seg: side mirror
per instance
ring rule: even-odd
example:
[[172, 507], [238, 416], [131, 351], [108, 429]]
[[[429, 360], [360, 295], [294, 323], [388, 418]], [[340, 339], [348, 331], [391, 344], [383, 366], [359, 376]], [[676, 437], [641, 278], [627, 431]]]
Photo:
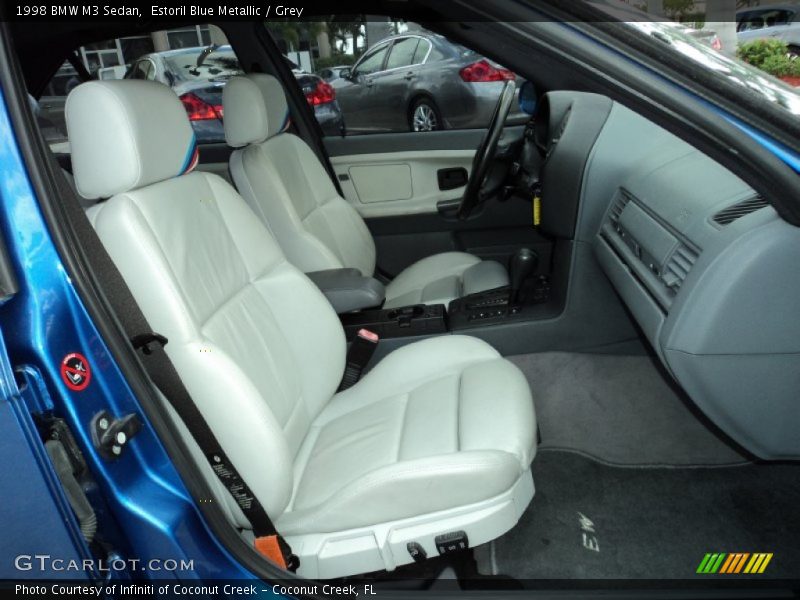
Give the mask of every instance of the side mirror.
[[344, 79], [351, 80], [353, 76], [353, 72], [352, 69], [348, 68], [346, 69], [342, 69], [340, 72], [340, 77]]
[[518, 98], [520, 110], [524, 113], [533, 116], [536, 114], [538, 95], [535, 85], [530, 81], [526, 81], [519, 87], [519, 94]]

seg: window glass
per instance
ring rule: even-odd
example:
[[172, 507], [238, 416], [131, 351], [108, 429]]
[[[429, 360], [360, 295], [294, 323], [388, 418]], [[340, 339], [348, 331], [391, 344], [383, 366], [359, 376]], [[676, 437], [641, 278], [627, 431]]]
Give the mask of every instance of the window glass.
[[243, 72], [236, 56], [230, 46], [224, 46], [216, 49], [206, 48], [195, 48], [167, 56], [165, 60], [168, 69], [178, 81], [224, 81]]
[[212, 43], [209, 27], [207, 25], [203, 26], [193, 26], [167, 31], [167, 36], [170, 48], [186, 48], [198, 46], [205, 46]]
[[[415, 135], [437, 129], [482, 129], [488, 126], [505, 81], [514, 80], [516, 75], [496, 63], [415, 23], [360, 16], [347, 21], [326, 21], [291, 23], [266, 23], [265, 27], [280, 48], [290, 55], [308, 73], [296, 74], [298, 84], [311, 105], [324, 134], [329, 136], [360, 135], [380, 133], [407, 133]], [[515, 102], [508, 120], [509, 124], [521, 124], [528, 120]], [[343, 78], [334, 74], [344, 68], [350, 69], [351, 75]]]
[[420, 39], [416, 37], [410, 37], [398, 40], [392, 44], [389, 56], [387, 60], [386, 69], [390, 69], [408, 66], [414, 63], [413, 59]]
[[80, 83], [77, 73], [73, 66], [67, 61], [65, 61], [43, 91], [42, 97], [54, 97], [65, 96], [76, 86]]
[[147, 60], [143, 60], [136, 63], [130, 73], [128, 78], [133, 79], [145, 80], [149, 78], [148, 74], [151, 70], [152, 64]]
[[765, 27], [772, 27], [782, 25], [787, 25], [791, 19], [792, 13], [785, 10], [765, 10], [752, 13], [747, 13], [736, 28], [740, 31], [744, 31], [757, 29], [761, 29]]
[[415, 51], [413, 59], [413, 64], [420, 64], [424, 62], [428, 53], [431, 48], [431, 44], [428, 40], [420, 39]]
[[151, 36], [135, 36], [119, 39], [120, 49], [122, 56], [122, 60], [120, 64], [129, 64], [144, 55], [155, 51], [154, 42]]
[[374, 73], [383, 69], [383, 64], [388, 48], [386, 44], [379, 49], [366, 57], [362, 62], [357, 65], [357, 73], [361, 75], [365, 75]]
[[747, 31], [760, 29], [764, 27], [764, 19], [759, 15], [751, 15], [742, 19], [737, 27], [737, 31]]
[[447, 55], [439, 48], [434, 45], [428, 57], [428, 62], [434, 62], [444, 60], [447, 58]]
[[[224, 142], [222, 115], [222, 98], [223, 84], [231, 77], [241, 72], [239, 62], [221, 30], [208, 25], [198, 25], [103, 41], [77, 48], [76, 54], [93, 78], [105, 80], [122, 78], [154, 80], [171, 87], [178, 93], [190, 119], [198, 144]], [[79, 75], [69, 62], [65, 62], [46, 87], [38, 101], [40, 124], [46, 139], [52, 144], [65, 142], [66, 134], [63, 111], [67, 94], [81, 82]]]

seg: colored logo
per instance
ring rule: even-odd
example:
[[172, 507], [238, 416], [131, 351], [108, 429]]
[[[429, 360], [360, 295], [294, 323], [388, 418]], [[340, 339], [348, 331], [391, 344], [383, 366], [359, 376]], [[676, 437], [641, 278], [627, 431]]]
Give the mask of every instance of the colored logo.
[[62, 378], [68, 388], [74, 391], [83, 391], [88, 385], [91, 379], [91, 368], [86, 358], [82, 355], [78, 353], [71, 353], [64, 357], [61, 364], [60, 370]]
[[763, 574], [772, 558], [774, 553], [706, 553], [695, 573], [702, 574]]

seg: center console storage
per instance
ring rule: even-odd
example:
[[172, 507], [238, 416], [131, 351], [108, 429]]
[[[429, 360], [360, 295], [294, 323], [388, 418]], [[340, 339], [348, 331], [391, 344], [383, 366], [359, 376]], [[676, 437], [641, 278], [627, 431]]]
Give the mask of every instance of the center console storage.
[[374, 278], [364, 276], [357, 269], [349, 268], [335, 269], [311, 272], [306, 274], [312, 281], [324, 294], [338, 314], [342, 314], [350, 312], [380, 306], [385, 300], [385, 289], [383, 284]]
[[360, 329], [365, 328], [377, 334], [382, 338], [392, 338], [440, 334], [448, 331], [445, 306], [441, 304], [431, 305], [418, 304], [409, 306], [377, 310], [368, 310], [355, 313], [345, 314], [340, 316], [348, 341], [352, 340]]

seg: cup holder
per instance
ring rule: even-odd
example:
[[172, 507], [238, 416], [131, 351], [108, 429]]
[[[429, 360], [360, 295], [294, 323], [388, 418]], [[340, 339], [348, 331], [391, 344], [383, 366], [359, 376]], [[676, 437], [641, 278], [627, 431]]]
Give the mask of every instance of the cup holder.
[[425, 305], [414, 305], [390, 310], [387, 314], [388, 320], [405, 319], [411, 319], [423, 316], [425, 313]]

